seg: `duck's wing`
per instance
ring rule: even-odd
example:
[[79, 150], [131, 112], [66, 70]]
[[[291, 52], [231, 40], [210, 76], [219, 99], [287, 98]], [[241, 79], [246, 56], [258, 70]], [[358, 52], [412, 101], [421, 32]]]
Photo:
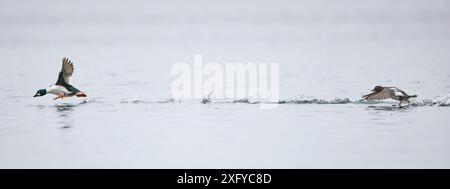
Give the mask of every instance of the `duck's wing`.
[[85, 97], [87, 97], [87, 95], [83, 92], [69, 84], [66, 84], [65, 86], [67, 90], [71, 92], [71, 93], [66, 96], [69, 96]]
[[71, 77], [74, 71], [73, 63], [67, 58], [63, 58], [62, 61], [62, 67], [57, 80], [56, 85], [60, 85], [65, 86], [63, 85], [69, 84], [70, 77]]
[[364, 99], [369, 100], [381, 100], [393, 97], [394, 95], [395, 97], [395, 91], [390, 88], [385, 87], [382, 91], [376, 92], [363, 96]]

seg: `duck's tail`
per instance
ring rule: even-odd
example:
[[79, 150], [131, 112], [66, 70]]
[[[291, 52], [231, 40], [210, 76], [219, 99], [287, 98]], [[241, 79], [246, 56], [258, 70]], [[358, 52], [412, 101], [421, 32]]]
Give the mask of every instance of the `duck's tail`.
[[81, 92], [77, 92], [75, 95], [78, 97], [87, 97], [87, 95], [85, 93]]

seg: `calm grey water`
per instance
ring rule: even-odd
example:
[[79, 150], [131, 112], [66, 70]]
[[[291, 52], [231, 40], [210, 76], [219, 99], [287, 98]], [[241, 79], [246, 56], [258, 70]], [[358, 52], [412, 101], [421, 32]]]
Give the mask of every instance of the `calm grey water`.
[[[0, 168], [450, 168], [450, 107], [450, 3], [444, 0], [320, 1], [199, 1], [90, 1], [29, 1], [5, 0], [0, 8]], [[276, 62], [280, 64], [280, 91], [283, 102], [274, 110], [263, 110], [256, 104], [215, 100], [210, 104], [201, 104], [199, 99], [170, 102], [170, 67], [177, 62], [192, 62], [193, 54], [202, 54], [205, 62]], [[53, 101], [52, 97], [32, 98], [37, 89], [44, 88], [56, 81], [61, 59], [64, 55], [75, 61], [75, 72], [71, 82], [90, 96], [86, 99], [68, 99]], [[367, 103], [357, 101], [375, 85], [396, 86], [419, 96], [408, 108], [395, 108], [393, 102]]]

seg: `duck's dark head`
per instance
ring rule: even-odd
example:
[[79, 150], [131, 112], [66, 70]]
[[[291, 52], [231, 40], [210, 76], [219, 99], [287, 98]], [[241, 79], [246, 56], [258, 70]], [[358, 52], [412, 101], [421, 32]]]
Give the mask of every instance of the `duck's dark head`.
[[377, 86], [371, 91], [375, 92], [379, 92], [383, 90], [385, 88], [381, 86]]
[[46, 95], [47, 93], [46, 89], [40, 89], [40, 91], [39, 89], [33, 97], [38, 97]]

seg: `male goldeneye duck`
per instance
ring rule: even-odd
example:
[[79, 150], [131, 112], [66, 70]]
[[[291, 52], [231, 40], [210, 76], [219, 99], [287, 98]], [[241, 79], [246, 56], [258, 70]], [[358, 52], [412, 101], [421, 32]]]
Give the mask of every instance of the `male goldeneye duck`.
[[407, 94], [403, 91], [395, 87], [387, 87], [377, 86], [371, 91], [373, 91], [372, 93], [365, 95], [361, 98], [363, 98], [367, 100], [381, 100], [389, 98], [400, 101], [399, 104], [400, 107], [402, 103], [404, 101], [405, 101], [409, 103], [409, 99], [417, 97], [417, 95], [409, 95]]
[[62, 68], [59, 74], [56, 84], [52, 85], [45, 89], [41, 89], [37, 91], [35, 95], [32, 97], [38, 97], [46, 95], [48, 93], [53, 94], [58, 96], [52, 100], [55, 100], [59, 98], [63, 99], [65, 97], [70, 97], [74, 96], [81, 97], [87, 97], [87, 95], [76, 88], [69, 84], [69, 80], [72, 75], [74, 71], [73, 64], [68, 58], [63, 58], [62, 61]]

